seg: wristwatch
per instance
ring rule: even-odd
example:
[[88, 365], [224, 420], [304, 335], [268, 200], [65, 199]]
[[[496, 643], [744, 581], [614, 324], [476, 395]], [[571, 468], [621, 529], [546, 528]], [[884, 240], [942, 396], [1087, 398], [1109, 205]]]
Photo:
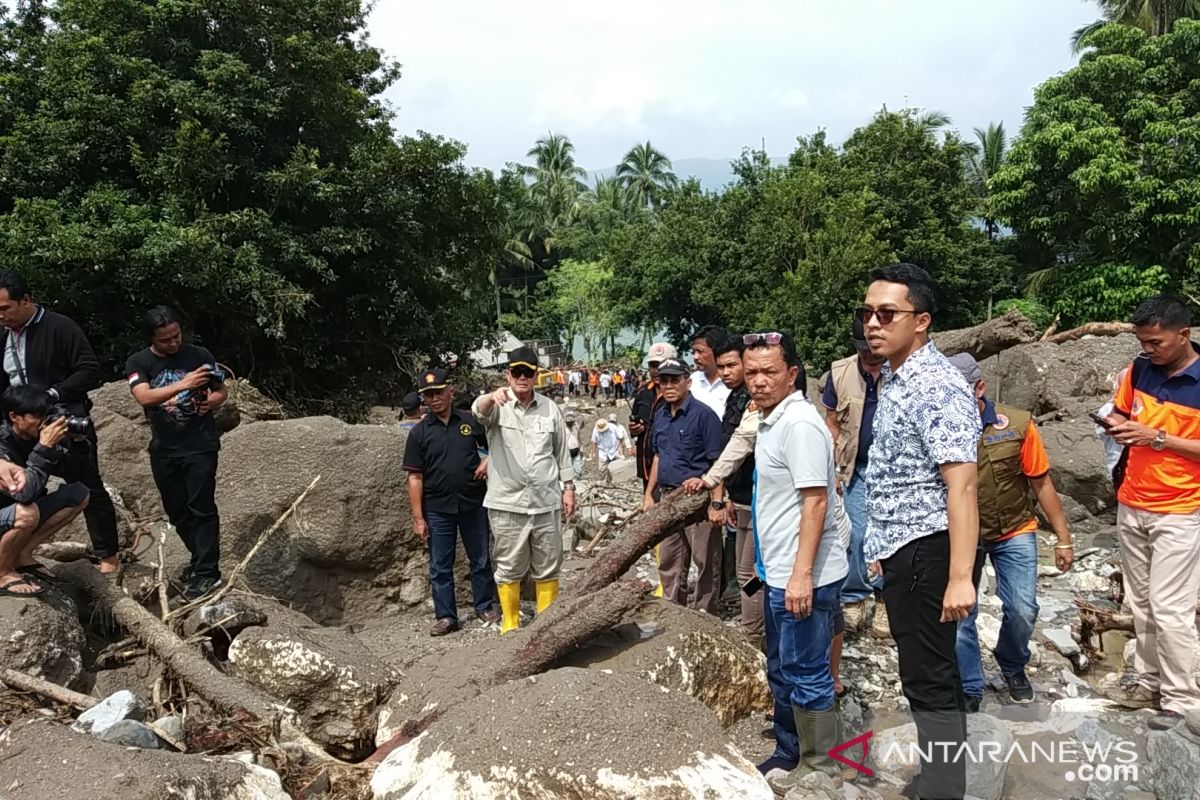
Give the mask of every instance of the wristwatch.
[[724, 500], [715, 500], [710, 503], [712, 509], [717, 510], [723, 510], [726, 504]]
[[1152, 449], [1156, 451], [1163, 451], [1165, 448], [1167, 435], [1165, 430], [1159, 430], [1157, 435], [1151, 444]]

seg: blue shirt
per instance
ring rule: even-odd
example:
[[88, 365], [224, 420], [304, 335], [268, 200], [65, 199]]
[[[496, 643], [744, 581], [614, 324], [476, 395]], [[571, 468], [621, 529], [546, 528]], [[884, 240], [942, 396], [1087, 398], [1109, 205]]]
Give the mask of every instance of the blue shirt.
[[894, 375], [886, 363], [882, 371], [883, 382], [874, 428], [875, 434], [867, 470], [867, 508], [868, 522], [863, 554], [867, 562], [886, 558], [914, 540], [948, 529], [947, 488], [938, 469], [945, 463], [977, 463], [977, 445], [983, 429], [976, 399], [959, 371], [930, 342], [912, 354]]
[[722, 428], [720, 419], [712, 409], [695, 399], [689, 393], [673, 416], [669, 404], [663, 401], [655, 408], [651, 448], [659, 460], [658, 486], [677, 487], [689, 478], [702, 476], [722, 452]]
[[[874, 375], [863, 369], [861, 359], [856, 358], [856, 367], [864, 380], [865, 388], [863, 401], [862, 418], [859, 425], [858, 447], [856, 455], [856, 466], [865, 467], [869, 460], [869, 451], [874, 435], [874, 422], [878, 401], [878, 383]], [[822, 402], [826, 409], [836, 412], [838, 405], [838, 396], [832, 382], [832, 371], [827, 375], [822, 394]]]

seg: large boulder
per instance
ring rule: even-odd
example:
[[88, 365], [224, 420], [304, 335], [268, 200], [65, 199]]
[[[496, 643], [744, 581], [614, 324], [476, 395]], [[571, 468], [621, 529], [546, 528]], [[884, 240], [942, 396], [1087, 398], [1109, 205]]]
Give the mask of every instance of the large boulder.
[[0, 597], [0, 666], [23, 672], [68, 687], [76, 685], [83, 675], [83, 652], [86, 642], [76, 606], [70, 598], [52, 586], [38, 597], [24, 598], [9, 596]]
[[526, 797], [565, 800], [658, 800], [668, 798], [741, 798], [745, 800], [771, 800], [773, 792], [751, 764], [727, 740], [715, 718], [700, 704], [681, 692], [664, 690], [632, 676], [568, 668], [498, 686], [453, 708], [417, 738], [391, 752], [377, 768], [370, 784], [375, 800], [473, 800], [480, 798]]
[[1200, 782], [1200, 726], [1193, 727], [1181, 722], [1172, 730], [1164, 732], [1150, 732], [1148, 739], [1148, 753], [1153, 765], [1148, 783], [1158, 800], [1195, 800]]
[[271, 603], [266, 627], [249, 627], [239, 633], [230, 646], [228, 654], [233, 673], [287, 703], [299, 716], [301, 726], [315, 740], [349, 759], [363, 757], [373, 749], [380, 707], [388, 698], [400, 675], [373, 655], [350, 634], [341, 630], [319, 626], [301, 615]]
[[119, 797], [123, 800], [160, 800], [164, 798], [188, 798], [192, 800], [287, 800], [291, 796], [284, 791], [278, 774], [265, 768], [230, 759], [193, 756], [158, 750], [132, 749], [104, 742], [47, 720], [19, 723], [0, 733], [0, 761], [3, 765], [3, 797], [7, 800], [90, 800]]
[[[917, 773], [921, 758], [915, 722], [882, 730], [875, 734], [870, 750], [870, 758], [878, 771], [885, 773], [891, 781], [899, 785], [907, 784]], [[996, 800], [1002, 796], [1007, 766], [1007, 760], [1000, 758], [966, 759], [966, 784], [967, 796], [981, 800]], [[1007, 753], [1013, 745], [1014, 737], [1004, 722], [988, 714], [979, 713], [967, 715], [967, 742], [971, 753], [990, 752]]]
[[1086, 417], [1044, 423], [1039, 428], [1051, 466], [1051, 478], [1057, 490], [1075, 501], [1093, 515], [1115, 507], [1115, 494], [1107, 465], [1103, 446], [1098, 438], [1092, 421]]
[[406, 433], [398, 428], [348, 424], [331, 417], [312, 417], [280, 421], [267, 421], [235, 429], [224, 437], [217, 496], [223, 527], [222, 567], [226, 575], [245, 557], [261, 536], [318, 475], [322, 478], [293, 516], [267, 539], [247, 565], [243, 578], [254, 591], [277, 598], [325, 624], [387, 616], [425, 600], [428, 589], [428, 558], [424, 545], [412, 532], [405, 476], [401, 467]]

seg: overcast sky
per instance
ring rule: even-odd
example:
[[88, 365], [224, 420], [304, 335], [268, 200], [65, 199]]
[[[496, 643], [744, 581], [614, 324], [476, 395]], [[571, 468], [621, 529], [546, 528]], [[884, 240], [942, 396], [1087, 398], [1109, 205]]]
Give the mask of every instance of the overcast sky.
[[745, 146], [765, 143], [771, 155], [787, 155], [796, 136], [824, 127], [837, 142], [885, 104], [892, 109], [910, 106], [946, 111], [961, 131], [1001, 119], [1014, 134], [1036, 84], [1074, 64], [1068, 44], [1071, 31], [1097, 17], [1094, 4], [1080, 0], [1006, 0], [1002, 4], [963, 0], [629, 0], [439, 0], [379, 0], [368, 25], [373, 42], [403, 65], [403, 77], [386, 94], [398, 113], [395, 125], [401, 134], [423, 129], [467, 142], [469, 164], [496, 168], [523, 157], [536, 138], [550, 130], [571, 136], [580, 165], [593, 169], [615, 165], [632, 143], [648, 139], [671, 158], [732, 158]]

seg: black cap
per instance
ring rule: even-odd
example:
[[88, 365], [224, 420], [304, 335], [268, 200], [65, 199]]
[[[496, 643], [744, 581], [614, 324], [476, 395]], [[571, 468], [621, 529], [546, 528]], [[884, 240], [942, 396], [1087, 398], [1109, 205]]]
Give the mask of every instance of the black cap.
[[420, 376], [417, 389], [420, 392], [440, 390], [445, 388], [449, 385], [448, 374], [447, 370], [437, 368], [427, 370]]
[[659, 363], [658, 370], [658, 375], [686, 376], [690, 374], [688, 367], [680, 361], [676, 359], [665, 359]]
[[532, 348], [524, 346], [514, 350], [509, 353], [508, 362], [508, 367], [511, 368], [519, 365], [526, 366], [536, 371], [540, 367], [537, 352]]
[[410, 392], [403, 397], [401, 404], [402, 409], [406, 412], [409, 413], [416, 411], [421, 405], [421, 397], [415, 392]]

